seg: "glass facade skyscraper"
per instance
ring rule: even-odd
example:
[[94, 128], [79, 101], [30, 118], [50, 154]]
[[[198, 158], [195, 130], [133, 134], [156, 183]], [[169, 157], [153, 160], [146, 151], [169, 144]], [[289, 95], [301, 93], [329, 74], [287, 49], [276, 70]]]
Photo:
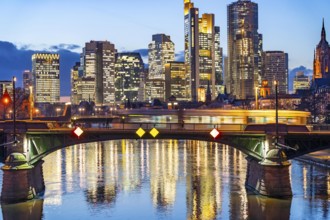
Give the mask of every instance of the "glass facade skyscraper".
[[262, 45], [262, 35], [258, 33], [258, 5], [250, 0], [240, 0], [230, 4], [227, 8], [228, 36], [228, 72], [226, 72], [226, 87], [228, 92], [240, 99], [244, 99], [248, 97], [254, 96], [255, 87], [261, 84], [261, 67]]
[[268, 85], [271, 89], [272, 93], [275, 94], [275, 89], [274, 80], [278, 81], [278, 92], [282, 94], [287, 94], [288, 92], [288, 54], [283, 52], [284, 51], [266, 51], [264, 52], [263, 53], [263, 80], [267, 80], [268, 81]]
[[60, 101], [60, 69], [59, 71], [60, 63], [60, 55], [58, 54], [42, 53], [32, 54], [32, 70], [34, 93], [34, 99], [36, 103], [50, 103], [52, 104]]
[[121, 102], [129, 100], [132, 102], [141, 101], [144, 101], [139, 99], [139, 92], [141, 80], [143, 80], [144, 72], [144, 64], [140, 54], [138, 53], [116, 53], [115, 72], [115, 86], [116, 90], [115, 93], [116, 101], [121, 101]]
[[81, 56], [81, 61], [83, 68], [85, 78], [89, 78], [94, 79], [94, 90], [92, 94], [89, 94], [89, 97], [94, 100], [97, 105], [106, 104], [113, 104], [115, 101], [115, 53], [117, 52], [114, 45], [107, 41], [91, 41], [86, 43]]
[[148, 51], [149, 59], [148, 57], [149, 68], [149, 72], [147, 81], [146, 92], [146, 98], [150, 100], [157, 98], [164, 102], [167, 97], [165, 97], [165, 64], [175, 60], [175, 44], [171, 41], [170, 36], [163, 34], [157, 34], [152, 36], [152, 41], [148, 47]]

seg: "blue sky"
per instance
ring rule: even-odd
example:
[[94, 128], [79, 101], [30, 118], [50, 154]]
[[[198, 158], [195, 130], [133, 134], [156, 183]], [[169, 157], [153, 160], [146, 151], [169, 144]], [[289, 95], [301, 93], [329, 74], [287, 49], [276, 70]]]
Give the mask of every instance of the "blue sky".
[[[85, 42], [92, 40], [108, 40], [115, 44], [118, 51], [129, 51], [147, 48], [151, 40], [152, 34], [163, 33], [170, 35], [176, 46], [176, 52], [183, 51], [183, 0], [168, 0], [164, 1], [152, 0], [68, 0], [1, 0], [0, 5], [1, 10], [0, 17], [0, 41], [12, 42], [20, 48], [35, 50], [42, 50], [47, 49], [54, 45], [65, 44], [73, 44], [83, 47]], [[289, 53], [289, 69], [302, 65], [312, 69], [313, 51], [320, 38], [322, 19], [325, 18], [325, 25], [330, 41], [330, 0], [255, 0], [259, 7], [259, 32], [263, 34], [264, 44], [264, 50], [282, 50]], [[194, 0], [195, 6], [199, 8], [201, 13], [215, 13], [216, 25], [221, 27], [221, 45], [227, 55], [227, 5], [233, 2], [232, 0]], [[81, 52], [81, 48], [76, 48], [74, 52]]]
[[[82, 45], [88, 40], [108, 40], [114, 43], [119, 51], [146, 48], [151, 39], [151, 35], [157, 33], [164, 33], [170, 35], [175, 44], [177, 53], [183, 49], [183, 0], [169, 0], [165, 1], [147, 0], [128, 0], [124, 1], [114, 0], [4, 0], [0, 2], [1, 11], [0, 18], [1, 33], [0, 31], [0, 40], [12, 42], [20, 46], [27, 45], [34, 49], [43, 49], [51, 45], [56, 45], [61, 43]], [[283, 50], [289, 53], [290, 67], [301, 65], [312, 67], [313, 52], [315, 45], [319, 42], [322, 18], [325, 17], [325, 24], [330, 36], [330, 15], [329, 11], [330, 5], [330, 0], [254, 0], [259, 6], [259, 32], [264, 35], [264, 50]], [[194, 0], [195, 6], [199, 8], [201, 12], [214, 13], [216, 17], [216, 24], [220, 26], [222, 31], [221, 35], [222, 45], [226, 54], [227, 42], [226, 26], [227, 6], [233, 0]]]

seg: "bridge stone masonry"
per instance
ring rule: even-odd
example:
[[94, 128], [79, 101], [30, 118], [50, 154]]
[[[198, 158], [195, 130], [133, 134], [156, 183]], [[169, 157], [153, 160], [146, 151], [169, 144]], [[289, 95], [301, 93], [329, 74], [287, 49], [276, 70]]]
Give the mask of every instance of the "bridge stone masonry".
[[[259, 194], [274, 197], [285, 197], [292, 196], [290, 176], [290, 160], [301, 155], [330, 147], [330, 132], [310, 132], [305, 125], [294, 125], [278, 124], [278, 140], [275, 131], [275, 124], [254, 124], [240, 125], [236, 124], [178, 123], [136, 123], [128, 122], [111, 123], [111, 128], [83, 128], [83, 133], [78, 139], [72, 132], [73, 128], [59, 127], [53, 122], [37, 122], [19, 121], [16, 126], [19, 143], [2, 146], [3, 152], [8, 156], [3, 168], [4, 176], [1, 199], [2, 202], [14, 202], [33, 198], [43, 193], [45, 188], [42, 175], [42, 158], [52, 152], [65, 147], [81, 143], [121, 139], [150, 139], [155, 138], [148, 132], [155, 127], [159, 132], [156, 139], [176, 139], [199, 140], [226, 144], [238, 149], [247, 155], [248, 167], [246, 181], [246, 186]], [[0, 140], [4, 143], [12, 141], [12, 122], [8, 121], [0, 125]], [[222, 134], [214, 139], [209, 132], [216, 127]], [[136, 134], [137, 128], [142, 128], [147, 132], [141, 138]]]

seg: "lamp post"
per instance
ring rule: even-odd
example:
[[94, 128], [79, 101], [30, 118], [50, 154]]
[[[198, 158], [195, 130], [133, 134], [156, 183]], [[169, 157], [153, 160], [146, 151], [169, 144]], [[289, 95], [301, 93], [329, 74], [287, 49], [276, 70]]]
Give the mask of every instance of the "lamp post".
[[13, 133], [14, 143], [16, 143], [16, 95], [15, 88], [16, 78], [14, 75], [13, 79], [13, 83], [12, 81], [13, 85], [13, 125], [14, 129]]
[[275, 118], [276, 122], [275, 120], [276, 131], [276, 135], [275, 139], [277, 144], [278, 142], [278, 81], [276, 80], [274, 81], [275, 89]]
[[30, 92], [29, 96], [30, 106], [30, 120], [33, 120], [33, 111], [34, 107], [33, 92], [33, 87], [31, 86], [29, 86], [29, 90]]
[[255, 108], [257, 111], [258, 107], [258, 88], [256, 85], [255, 90]]

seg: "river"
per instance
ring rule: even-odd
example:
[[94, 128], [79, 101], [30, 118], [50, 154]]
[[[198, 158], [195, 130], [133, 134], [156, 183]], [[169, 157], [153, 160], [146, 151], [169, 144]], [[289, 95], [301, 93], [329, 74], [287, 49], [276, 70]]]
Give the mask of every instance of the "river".
[[247, 162], [243, 153], [229, 146], [201, 141], [177, 140], [117, 140], [76, 145], [52, 153], [44, 158], [43, 171], [46, 188], [45, 194], [42, 198], [22, 203], [1, 205], [3, 219], [114, 219], [243, 219], [330, 219], [330, 170], [325, 168], [293, 160], [291, 168], [291, 178], [293, 194], [292, 199], [275, 199], [256, 195], [246, 190], [245, 183]]

